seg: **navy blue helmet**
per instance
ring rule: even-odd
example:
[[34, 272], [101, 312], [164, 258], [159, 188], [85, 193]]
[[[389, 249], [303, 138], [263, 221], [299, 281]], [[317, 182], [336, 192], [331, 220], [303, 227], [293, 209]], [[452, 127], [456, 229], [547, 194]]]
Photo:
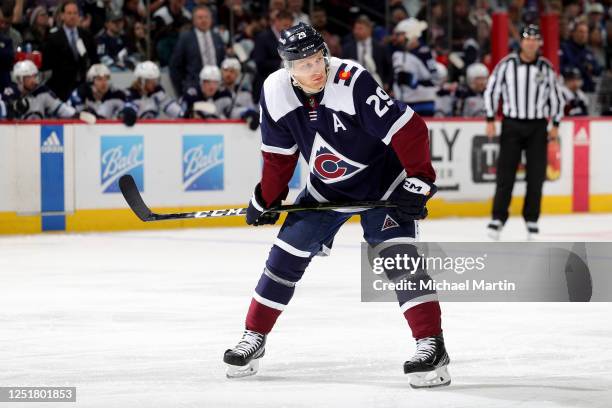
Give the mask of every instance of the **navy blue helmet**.
[[286, 61], [292, 61], [308, 57], [322, 50], [327, 57], [327, 48], [323, 38], [314, 28], [307, 24], [301, 22], [281, 32], [278, 47], [278, 52], [281, 58]]

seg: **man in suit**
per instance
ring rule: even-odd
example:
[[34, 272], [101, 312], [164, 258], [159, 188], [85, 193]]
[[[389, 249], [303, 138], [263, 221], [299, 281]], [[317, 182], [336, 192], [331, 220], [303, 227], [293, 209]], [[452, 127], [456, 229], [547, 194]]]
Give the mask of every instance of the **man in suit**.
[[224, 44], [220, 36], [211, 30], [212, 24], [212, 15], [210, 10], [207, 6], [201, 5], [194, 8], [192, 21], [194, 28], [191, 30], [183, 32], [180, 36], [169, 63], [171, 79], [177, 95], [182, 95], [188, 88], [199, 86], [199, 74], [203, 67], [207, 65], [214, 65], [219, 66], [221, 62], [225, 57], [225, 49]]
[[52, 29], [43, 50], [43, 70], [51, 70], [52, 74], [46, 85], [63, 101], [67, 100], [73, 90], [85, 81], [88, 68], [93, 64], [99, 62], [94, 41], [89, 33], [78, 27], [80, 19], [78, 6], [76, 0], [68, 0], [60, 5], [60, 11], [63, 25]]
[[388, 90], [390, 86], [392, 74], [390, 69], [391, 65], [390, 59], [384, 48], [380, 45], [376, 43], [372, 37], [373, 25], [372, 21], [365, 15], [361, 15], [355, 21], [353, 25], [352, 34], [347, 39], [343, 46], [342, 55], [343, 58], [355, 60], [365, 67], [384, 88]]
[[274, 13], [272, 17], [272, 22], [270, 27], [257, 35], [251, 57], [255, 61], [257, 72], [253, 81], [253, 101], [258, 104], [262, 86], [266, 78], [272, 73], [281, 68], [281, 59], [277, 50], [279, 36], [281, 31], [287, 29], [292, 26], [294, 17], [291, 13], [285, 10], [281, 10]]

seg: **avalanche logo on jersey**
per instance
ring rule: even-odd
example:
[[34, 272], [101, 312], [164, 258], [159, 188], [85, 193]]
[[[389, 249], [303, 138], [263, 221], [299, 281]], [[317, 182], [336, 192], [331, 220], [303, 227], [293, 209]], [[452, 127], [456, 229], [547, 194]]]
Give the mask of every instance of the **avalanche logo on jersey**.
[[196, 191], [223, 190], [224, 186], [224, 140], [222, 135], [209, 135], [205, 136], [195, 135], [183, 135], [183, 187], [185, 191]]
[[103, 193], [115, 193], [120, 191], [117, 182], [121, 176], [129, 173], [133, 176], [139, 191], [143, 191], [144, 184], [143, 180], [144, 176], [144, 145], [143, 136], [101, 136], [101, 185]]
[[366, 168], [368, 166], [349, 159], [338, 152], [333, 148], [317, 133], [312, 148], [309, 163], [311, 173], [312, 173], [324, 183], [329, 184], [339, 182], [348, 179]]
[[381, 230], [381, 232], [386, 230], [389, 229], [399, 227], [399, 224], [392, 218], [387, 214], [386, 214]]

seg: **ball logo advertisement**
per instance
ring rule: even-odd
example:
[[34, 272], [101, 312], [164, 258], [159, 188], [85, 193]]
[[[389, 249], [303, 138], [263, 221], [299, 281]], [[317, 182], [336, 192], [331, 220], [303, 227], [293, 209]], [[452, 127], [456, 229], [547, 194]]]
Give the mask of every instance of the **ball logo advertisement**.
[[117, 181], [120, 177], [128, 173], [132, 175], [140, 192], [144, 192], [144, 143], [143, 136], [101, 136], [101, 185], [103, 193], [116, 193], [120, 191]]
[[184, 191], [199, 191], [224, 190], [224, 141], [222, 135], [183, 135], [182, 161], [183, 187]]

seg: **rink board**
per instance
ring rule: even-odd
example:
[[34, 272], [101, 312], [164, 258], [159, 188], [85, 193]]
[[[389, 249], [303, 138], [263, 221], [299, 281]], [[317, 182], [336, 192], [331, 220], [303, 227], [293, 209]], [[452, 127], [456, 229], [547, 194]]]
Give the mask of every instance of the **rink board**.
[[[117, 179], [128, 172], [134, 176], [146, 202], [155, 210], [172, 212], [245, 206], [261, 174], [260, 133], [250, 131], [241, 121], [144, 121], [131, 128], [110, 120], [90, 126], [74, 121], [42, 121], [0, 125], [0, 158], [3, 170], [0, 175], [0, 233], [34, 233], [44, 231], [91, 231], [244, 225], [243, 217], [142, 223], [128, 209], [117, 187]], [[494, 183], [494, 167], [497, 155], [497, 144], [489, 142], [484, 134], [484, 124], [481, 120], [446, 119], [429, 121], [432, 161], [438, 176], [439, 193], [429, 206], [431, 217], [464, 216], [483, 216], [490, 212]], [[612, 149], [611, 121], [600, 119], [564, 120], [561, 129], [561, 163], [556, 179], [546, 183], [544, 189], [543, 213], [562, 214], [573, 212], [612, 212], [612, 184], [609, 179], [609, 153]], [[301, 159], [290, 185], [290, 200], [299, 193], [309, 172], [305, 161]], [[515, 187], [511, 213], [519, 215], [526, 184], [520, 180]], [[524, 174], [524, 169], [519, 169], [518, 179]]]

